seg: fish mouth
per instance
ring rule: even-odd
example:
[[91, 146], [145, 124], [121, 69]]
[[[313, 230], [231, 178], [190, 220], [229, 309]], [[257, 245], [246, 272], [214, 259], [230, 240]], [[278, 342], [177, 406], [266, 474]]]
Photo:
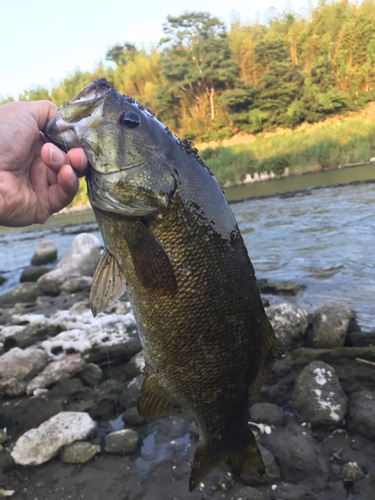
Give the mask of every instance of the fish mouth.
[[104, 101], [104, 98], [111, 92], [112, 88], [105, 79], [99, 79], [91, 83], [80, 92], [67, 104], [62, 104], [60, 109], [56, 113], [47, 123], [43, 131], [47, 139], [59, 146], [67, 148], [81, 147], [77, 132], [93, 114], [94, 110], [100, 106], [100, 101]]

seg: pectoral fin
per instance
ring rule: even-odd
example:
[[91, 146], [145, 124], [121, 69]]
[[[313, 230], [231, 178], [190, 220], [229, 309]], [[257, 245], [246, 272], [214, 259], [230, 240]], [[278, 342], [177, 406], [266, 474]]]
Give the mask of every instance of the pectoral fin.
[[262, 314], [261, 321], [257, 325], [257, 329], [259, 329], [262, 340], [261, 359], [259, 364], [260, 368], [257, 376], [249, 391], [249, 395], [252, 397], [258, 393], [262, 386], [266, 383], [268, 375], [276, 359], [276, 339], [275, 334], [268, 318], [264, 311]]
[[174, 416], [183, 414], [184, 412], [180, 405], [172, 400], [158, 384], [155, 375], [151, 374], [148, 374], [143, 383], [139, 396], [137, 408], [140, 415], [146, 417], [159, 417]]
[[177, 291], [177, 283], [172, 264], [166, 252], [161, 244], [155, 236], [145, 227], [141, 221], [137, 221], [132, 231], [124, 235], [124, 237], [128, 245], [134, 266], [135, 272], [137, 277], [145, 288], [159, 295], [169, 296], [173, 297]]
[[125, 278], [119, 265], [116, 259], [105, 248], [105, 250], [99, 262], [94, 275], [93, 282], [90, 293], [89, 304], [91, 310], [94, 316], [105, 309], [109, 305], [114, 303], [122, 297], [126, 290], [126, 285]]

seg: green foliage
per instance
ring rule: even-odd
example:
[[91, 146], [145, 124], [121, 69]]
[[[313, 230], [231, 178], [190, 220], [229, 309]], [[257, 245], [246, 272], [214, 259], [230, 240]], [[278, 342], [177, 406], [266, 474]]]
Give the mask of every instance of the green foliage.
[[[199, 141], [221, 140], [239, 132], [255, 134], [280, 127], [295, 128], [304, 121], [311, 122], [324, 121], [327, 117], [363, 108], [368, 101], [375, 100], [375, 0], [333, 0], [329, 2], [322, 0], [304, 17], [287, 12], [272, 18], [265, 24], [235, 21], [228, 31], [224, 22], [209, 13], [201, 12], [186, 12], [178, 16], [169, 16], [163, 26], [164, 36], [159, 45], [147, 50], [128, 41], [109, 48], [105, 56], [109, 64], [99, 63], [91, 73], [76, 69], [50, 91], [41, 87], [25, 91], [18, 100], [50, 99], [58, 105], [69, 100], [92, 81], [98, 78], [106, 78], [120, 93], [132, 95], [146, 107], [153, 109], [161, 121], [177, 135]], [[358, 161], [370, 154], [375, 155], [373, 140], [367, 133], [343, 140], [332, 132], [331, 136], [315, 134], [298, 136], [304, 145], [294, 143], [287, 146], [286, 138], [282, 140], [282, 148], [277, 145], [278, 138], [270, 140], [266, 149], [255, 150], [255, 144], [263, 144], [262, 140], [251, 143], [251, 150], [222, 148], [204, 153], [221, 182], [236, 182], [253, 171], [272, 170], [278, 175], [285, 168], [306, 168], [315, 164], [330, 168], [350, 159]], [[0, 98], [0, 105], [13, 99]]]

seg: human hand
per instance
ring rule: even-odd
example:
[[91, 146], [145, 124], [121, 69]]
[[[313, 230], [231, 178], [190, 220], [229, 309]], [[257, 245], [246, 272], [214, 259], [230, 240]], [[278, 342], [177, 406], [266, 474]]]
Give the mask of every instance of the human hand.
[[77, 173], [80, 177], [85, 174], [88, 163], [86, 155], [82, 149], [78, 148], [72, 149], [65, 155], [58, 147], [50, 143], [45, 144], [40, 133], [50, 118], [55, 114], [57, 109], [55, 105], [48, 101], [36, 101], [32, 102], [13, 102], [0, 106], [0, 225], [17, 227], [29, 225], [35, 223], [44, 223], [49, 216], [67, 206], [73, 199], [78, 189]]

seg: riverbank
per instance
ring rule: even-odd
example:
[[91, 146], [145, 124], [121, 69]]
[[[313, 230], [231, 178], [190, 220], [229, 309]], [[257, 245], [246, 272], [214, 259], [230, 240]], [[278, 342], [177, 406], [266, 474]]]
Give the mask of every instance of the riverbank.
[[[99, 256], [100, 244], [92, 235], [80, 234], [57, 269], [45, 274], [36, 283], [28, 282], [0, 298], [0, 430], [0, 467], [0, 492], [18, 499], [59, 500], [63, 498], [117, 498], [127, 500], [160, 500], [167, 498], [185, 500], [219, 499], [234, 500], [249, 498], [261, 500], [280, 498], [307, 500], [341, 500], [352, 494], [358, 500], [371, 500], [375, 484], [374, 427], [375, 395], [374, 371], [375, 357], [375, 335], [360, 330], [353, 312], [344, 304], [331, 301], [316, 308], [312, 314], [290, 303], [294, 294], [305, 294], [307, 290], [295, 284], [259, 282], [267, 312], [276, 334], [279, 355], [267, 383], [250, 403], [250, 420], [265, 463], [266, 473], [263, 479], [244, 475], [234, 479], [222, 465], [215, 468], [192, 494], [188, 490], [190, 466], [198, 441], [197, 429], [191, 417], [142, 418], [137, 414], [136, 403], [143, 380], [144, 357], [127, 297], [94, 319], [87, 305], [92, 273]], [[278, 294], [279, 304], [269, 305], [273, 294]]]

